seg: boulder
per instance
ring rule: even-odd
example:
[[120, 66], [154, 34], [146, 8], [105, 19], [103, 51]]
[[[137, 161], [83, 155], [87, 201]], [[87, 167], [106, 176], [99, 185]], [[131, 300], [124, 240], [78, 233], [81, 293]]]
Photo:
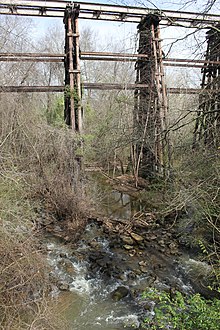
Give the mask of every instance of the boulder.
[[131, 237], [127, 236], [123, 236], [125, 235], [121, 236], [120, 236], [124, 244], [133, 245], [134, 243], [133, 239]]
[[126, 297], [129, 293], [129, 289], [124, 286], [119, 286], [117, 289], [112, 292], [111, 296], [114, 301], [118, 301]]
[[140, 269], [142, 273], [148, 273], [148, 268], [145, 266], [140, 265]]
[[132, 232], [130, 235], [137, 243], [138, 241], [138, 243], [143, 241], [145, 239], [143, 237], [137, 234]]
[[123, 246], [126, 250], [130, 250], [133, 249], [133, 246], [126, 244], [127, 245], [123, 245]]

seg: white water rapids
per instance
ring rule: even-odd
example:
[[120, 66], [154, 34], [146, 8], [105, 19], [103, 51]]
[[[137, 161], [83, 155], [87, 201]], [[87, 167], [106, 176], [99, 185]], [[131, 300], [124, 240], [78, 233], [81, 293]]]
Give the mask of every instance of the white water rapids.
[[[87, 268], [88, 264], [84, 261], [78, 261], [73, 257], [68, 249], [61, 244], [56, 242], [56, 243], [47, 243], [48, 255], [48, 261], [53, 270], [54, 275], [59, 278], [60, 283], [68, 283], [69, 287], [69, 292], [60, 292], [55, 285], [53, 292], [53, 297], [57, 299], [59, 304], [60, 295], [63, 296], [62, 303], [66, 299], [65, 315], [69, 325], [69, 330], [97, 330], [136, 329], [139, 327], [139, 319], [137, 309], [126, 301], [122, 301], [114, 302], [111, 297], [111, 293], [115, 290], [120, 283], [116, 282], [106, 285], [97, 273], [97, 278], [89, 278]], [[72, 265], [74, 272], [71, 276], [65, 272], [65, 271], [60, 265], [63, 259], [67, 259]]]

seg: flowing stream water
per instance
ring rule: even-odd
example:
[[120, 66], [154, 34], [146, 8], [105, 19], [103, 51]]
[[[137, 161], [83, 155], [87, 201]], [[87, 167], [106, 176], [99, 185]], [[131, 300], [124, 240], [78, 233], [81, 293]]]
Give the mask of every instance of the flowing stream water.
[[[60, 305], [64, 306], [65, 316], [69, 324], [69, 329], [75, 330], [118, 329], [129, 329], [131, 325], [136, 328], [139, 326], [138, 315], [138, 310], [134, 303], [129, 302], [125, 300], [123, 301], [114, 302], [111, 297], [111, 292], [115, 290], [119, 284], [119, 282], [113, 281], [107, 284], [102, 280], [99, 273], [95, 278], [91, 278], [88, 273], [88, 266], [86, 262], [77, 260], [71, 256], [71, 252], [66, 249], [61, 245], [57, 243], [52, 244], [48, 244], [48, 249], [49, 253], [48, 258], [49, 262], [53, 267], [54, 271], [59, 277], [62, 283], [69, 283], [69, 290], [61, 294], [55, 289], [53, 294], [56, 295]], [[72, 265], [74, 272], [72, 275], [68, 274], [60, 266], [60, 265], [65, 257]], [[80, 249], [86, 249], [86, 247], [81, 247]]]
[[[82, 239], [78, 245], [74, 250], [68, 246], [51, 237], [47, 239], [48, 261], [51, 266], [51, 276], [59, 278], [58, 285], [54, 285], [52, 293], [53, 297], [57, 300], [58, 308], [67, 322], [66, 328], [70, 330], [92, 330], [141, 329], [141, 321], [146, 314], [153, 314], [153, 301], [150, 308], [146, 311], [142, 302], [142, 298], [136, 294], [136, 299], [133, 298], [133, 293], [138, 292], [149, 286], [152, 277], [149, 277], [149, 272], [143, 273], [133, 279], [130, 275], [129, 270], [123, 269], [118, 279], [115, 277], [104, 278], [102, 272], [98, 271], [91, 274], [90, 261], [85, 257], [92, 247], [87, 243], [93, 241], [108, 258], [118, 258], [115, 251], [110, 248], [110, 242], [106, 238], [101, 236], [98, 227], [90, 224], [86, 228]], [[102, 210], [106, 216], [112, 216], [122, 219], [129, 219], [133, 212], [138, 212], [138, 207], [142, 209], [143, 205], [126, 194], [122, 194], [107, 187], [103, 187], [96, 181], [92, 189], [92, 193], [98, 209]], [[186, 294], [193, 292], [193, 289], [190, 283], [184, 276], [197, 267], [204, 268], [204, 272], [208, 272], [209, 268], [207, 264], [197, 262], [186, 254], [181, 257], [182, 261], [177, 265], [175, 257], [171, 258], [171, 264], [164, 272], [161, 277], [154, 278], [154, 286], [161, 290], [168, 289], [173, 282]], [[123, 286], [129, 290], [129, 294], [124, 298], [119, 301], [112, 299], [112, 294], [119, 286]], [[163, 273], [163, 269], [159, 272]]]

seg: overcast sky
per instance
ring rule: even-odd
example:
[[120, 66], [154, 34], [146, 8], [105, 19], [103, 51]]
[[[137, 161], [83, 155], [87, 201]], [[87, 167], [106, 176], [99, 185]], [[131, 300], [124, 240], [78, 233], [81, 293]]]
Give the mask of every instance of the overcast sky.
[[[98, 51], [114, 51], [116, 50], [111, 48], [112, 44], [119, 45], [120, 51], [127, 52], [133, 52], [135, 51], [134, 47], [137, 34], [137, 24], [133, 23], [114, 22], [110, 22], [90, 20], [80, 20], [80, 31], [85, 28], [90, 28], [98, 38]], [[206, 47], [205, 40], [205, 31], [200, 32], [198, 35], [187, 38], [174, 44], [171, 49], [169, 48], [177, 38], [182, 39], [187, 34], [191, 33], [193, 29], [187, 29], [176, 27], [161, 27], [161, 32], [163, 40], [163, 47], [165, 54], [170, 50], [168, 56], [170, 57], [185, 58], [203, 58]], [[175, 0], [171, 1], [165, 0], [157, 0], [153, 2], [144, 0], [130, 1], [98, 0], [94, 1], [88, 0], [86, 2], [104, 3], [112, 4], [133, 5], [151, 8], [155, 8], [173, 10], [194, 11], [200, 11], [204, 9], [206, 1], [202, 0], [193, 0], [183, 1]], [[39, 17], [34, 19], [35, 25], [36, 25], [35, 32], [36, 38], [40, 38], [47, 33], [47, 30], [57, 24], [64, 32], [62, 19], [50, 18], [43, 18]], [[188, 74], [186, 69], [169, 69], [169, 71], [177, 72], [181, 72], [182, 75]], [[215, 13], [220, 13], [219, 4], [219, 0], [214, 5], [212, 9]], [[196, 69], [194, 70], [190, 69], [191, 73], [194, 72], [194, 79], [196, 76], [201, 77], [200, 70]]]

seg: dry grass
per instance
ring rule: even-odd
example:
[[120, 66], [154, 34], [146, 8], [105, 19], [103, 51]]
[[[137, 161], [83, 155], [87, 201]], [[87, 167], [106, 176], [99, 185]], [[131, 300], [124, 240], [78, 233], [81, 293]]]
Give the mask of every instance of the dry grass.
[[41, 256], [37, 251], [33, 240], [31, 237], [27, 238], [23, 237], [18, 240], [16, 233], [14, 235], [6, 230], [1, 230], [0, 259], [1, 257], [0, 272], [1, 275], [0, 280], [0, 312], [1, 316], [0, 320], [3, 329], [11, 329], [15, 326], [22, 326], [22, 324], [28, 323], [30, 315], [35, 314], [35, 308], [37, 301], [41, 299], [45, 289], [47, 281], [44, 270], [45, 266]]
[[[76, 136], [67, 128], [59, 129], [46, 125], [44, 120], [38, 110], [37, 105], [34, 109], [33, 100], [25, 100], [25, 105], [21, 106], [22, 102], [18, 100], [16, 104], [11, 101], [9, 105], [5, 100], [7, 116], [2, 120], [10, 127], [4, 126], [2, 130], [3, 152], [4, 166], [9, 166], [10, 170], [14, 168], [19, 169], [19, 179], [28, 187], [31, 195], [40, 198], [46, 208], [59, 220], [63, 220], [67, 219], [72, 220], [81, 218], [83, 223], [83, 217], [81, 195], [82, 194], [79, 173], [79, 167], [76, 158], [76, 151], [79, 147], [80, 142], [76, 140]], [[12, 121], [10, 125], [8, 123], [9, 116]]]
[[75, 158], [75, 151], [78, 147], [73, 134], [65, 128], [59, 130], [46, 125], [44, 119], [39, 111], [38, 101], [29, 96], [17, 95], [1, 96], [0, 157], [0, 220], [1, 224], [0, 231], [0, 328], [5, 330], [22, 329], [66, 329], [64, 322], [59, 323], [57, 319], [50, 310], [48, 303], [48, 295], [50, 288], [48, 277], [48, 271], [43, 253], [40, 250], [38, 240], [35, 236], [36, 218], [40, 216], [34, 210], [43, 208], [57, 220], [69, 222], [72, 229], [76, 232], [84, 226], [84, 217], [80, 200], [81, 192], [76, 176], [78, 170]]
[[49, 270], [44, 255], [41, 250], [41, 247], [35, 234], [34, 226], [36, 214], [34, 213], [33, 208], [26, 196], [21, 194], [25, 191], [23, 186], [18, 181], [19, 176], [11, 173], [4, 172], [4, 177], [0, 177], [0, 189], [1, 193], [0, 202], [0, 219], [1, 223], [0, 230], [0, 329], [8, 330], [19, 329], [60, 329], [60, 323], [52, 315], [48, 304], [49, 300], [50, 285], [48, 276]]

